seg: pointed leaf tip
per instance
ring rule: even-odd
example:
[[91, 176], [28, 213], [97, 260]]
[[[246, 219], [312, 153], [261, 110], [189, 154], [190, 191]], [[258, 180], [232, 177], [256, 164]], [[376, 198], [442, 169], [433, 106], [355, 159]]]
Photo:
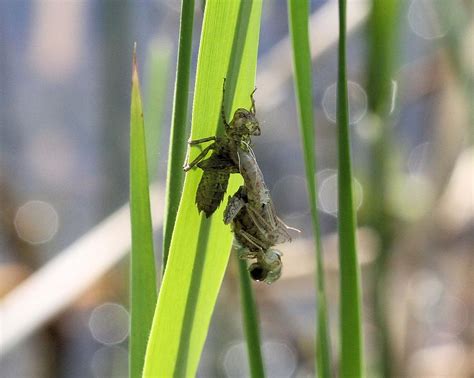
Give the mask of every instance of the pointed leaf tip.
[[137, 44], [138, 43], [134, 42], [133, 54], [132, 63], [132, 85], [139, 85], [138, 72], [137, 58], [136, 55]]

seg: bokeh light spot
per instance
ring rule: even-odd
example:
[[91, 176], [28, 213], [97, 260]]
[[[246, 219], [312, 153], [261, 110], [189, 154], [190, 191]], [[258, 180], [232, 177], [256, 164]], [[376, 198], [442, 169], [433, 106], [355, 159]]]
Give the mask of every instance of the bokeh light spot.
[[[349, 124], [353, 125], [361, 121], [367, 112], [367, 95], [364, 89], [357, 83], [352, 81], [348, 81], [349, 120]], [[326, 89], [323, 96], [322, 105], [325, 115], [331, 122], [336, 123], [337, 121], [337, 83], [334, 83]]]
[[223, 361], [224, 370], [227, 377], [243, 377], [249, 375], [249, 370], [246, 351], [246, 345], [243, 343], [238, 343], [231, 346], [226, 350]]
[[46, 202], [34, 200], [35, 201], [28, 201], [17, 210], [14, 220], [14, 224], [16, 232], [21, 239], [32, 244], [40, 244], [45, 243], [51, 240], [57, 232], [58, 228], [58, 214], [52, 205]]
[[[325, 170], [317, 174], [319, 183], [320, 181], [320, 186], [318, 194], [318, 201], [320, 209], [325, 212], [336, 216], [338, 212], [338, 178], [337, 171], [333, 170]], [[354, 205], [356, 209], [359, 209], [363, 202], [363, 189], [359, 181], [354, 178], [353, 181], [353, 187]]]
[[429, 40], [431, 40], [443, 37], [448, 31], [451, 25], [451, 15], [449, 11], [450, 6], [442, 5], [448, 1], [444, 0], [412, 0], [408, 10], [408, 18], [409, 24], [414, 33], [423, 38]]
[[359, 138], [366, 141], [374, 143], [380, 136], [385, 125], [382, 125], [382, 119], [374, 113], [369, 112], [366, 117], [365, 117], [359, 122], [355, 126], [355, 131]]
[[264, 342], [263, 348], [264, 360], [266, 372], [269, 377], [292, 377], [297, 367], [296, 357], [294, 352], [286, 343], [274, 341]]
[[89, 321], [89, 326], [92, 336], [98, 341], [106, 345], [111, 345], [120, 343], [126, 339], [129, 333], [129, 315], [127, 310], [121, 305], [114, 303], [105, 303], [95, 308], [92, 312]]

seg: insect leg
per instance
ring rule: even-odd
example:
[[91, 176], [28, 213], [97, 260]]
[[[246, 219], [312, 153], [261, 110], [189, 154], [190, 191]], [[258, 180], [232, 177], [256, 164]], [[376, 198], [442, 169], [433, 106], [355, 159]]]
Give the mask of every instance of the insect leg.
[[274, 229], [277, 227], [276, 216], [273, 205], [272, 203], [266, 203], [268, 204], [264, 205], [264, 210], [266, 214], [265, 220], [266, 219], [268, 219], [269, 223], [270, 223], [272, 228]]
[[191, 163], [185, 164], [185, 166], [183, 168], [185, 172], [189, 171], [192, 168], [197, 164], [206, 156], [209, 151], [216, 148], [216, 144], [214, 143], [204, 149]]
[[257, 89], [255, 86], [255, 88], [250, 95], [251, 103], [250, 112], [255, 115], [256, 113], [256, 108], [255, 104], [254, 93], [255, 93]]
[[196, 145], [209, 141], [215, 141], [216, 139], [216, 137], [214, 136], [210, 136], [212, 137], [208, 137], [194, 140], [189, 140], [188, 143], [190, 145]]
[[251, 244], [260, 250], [264, 250], [265, 246], [259, 239], [246, 232], [245, 230], [240, 230], [239, 234]]
[[273, 226], [269, 222], [250, 206], [247, 206], [247, 209], [249, 216], [254, 224], [262, 234], [266, 235], [265, 234], [272, 231], [273, 230]]
[[272, 226], [272, 238], [274, 238], [274, 242], [278, 243], [282, 243], [287, 241], [291, 241], [292, 239], [290, 235], [287, 230], [288, 226], [276, 215], [274, 207], [272, 202], [268, 202], [265, 206], [265, 211], [267, 215], [266, 219], [268, 219]]
[[224, 125], [226, 129], [230, 126], [229, 125], [226, 120], [224, 104], [225, 94], [225, 88], [226, 78], [224, 78], [223, 83], [223, 87], [222, 92], [223, 92], [222, 96], [221, 109], [221, 115], [223, 122]]
[[269, 222], [256, 211], [248, 206], [247, 207], [248, 214], [254, 225], [259, 231], [261, 240], [269, 245], [275, 245], [275, 238], [274, 236], [277, 231]]
[[[247, 207], [248, 213], [254, 224], [259, 230], [266, 238], [271, 245], [276, 244], [283, 243], [287, 241], [291, 241], [291, 237], [287, 231], [286, 226], [281, 219], [276, 216], [273, 211], [266, 206], [268, 208], [264, 210], [267, 213], [266, 217], [263, 216], [256, 211], [252, 207]], [[262, 227], [265, 229], [265, 233], [259, 228]]]
[[234, 219], [245, 204], [245, 202], [238, 196], [234, 195], [233, 197], [229, 197], [228, 203], [225, 210], [224, 211], [224, 222], [225, 224], [229, 224]]

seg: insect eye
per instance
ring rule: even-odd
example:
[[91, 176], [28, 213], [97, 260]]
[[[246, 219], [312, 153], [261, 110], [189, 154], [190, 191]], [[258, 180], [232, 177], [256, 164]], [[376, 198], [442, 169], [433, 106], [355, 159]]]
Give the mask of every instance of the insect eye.
[[252, 264], [249, 269], [249, 272], [252, 279], [256, 281], [263, 281], [267, 277], [268, 271], [264, 269], [258, 264]]

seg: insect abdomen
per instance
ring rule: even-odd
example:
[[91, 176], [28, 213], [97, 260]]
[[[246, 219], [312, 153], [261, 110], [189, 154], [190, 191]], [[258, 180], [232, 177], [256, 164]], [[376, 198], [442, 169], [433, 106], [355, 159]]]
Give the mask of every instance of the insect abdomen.
[[213, 170], [211, 171], [204, 171], [196, 193], [196, 202], [199, 212], [203, 210], [207, 217], [213, 214], [222, 201], [227, 189], [230, 173], [225, 171], [217, 171]]

